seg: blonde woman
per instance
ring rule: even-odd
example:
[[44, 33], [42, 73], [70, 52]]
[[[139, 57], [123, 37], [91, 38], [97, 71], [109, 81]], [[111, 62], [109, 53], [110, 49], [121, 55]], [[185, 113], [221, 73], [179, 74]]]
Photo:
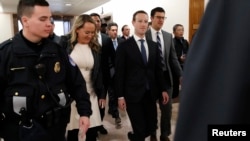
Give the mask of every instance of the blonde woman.
[[[69, 53], [73, 63], [75, 63], [79, 68], [86, 82], [87, 90], [90, 96], [92, 114], [90, 117], [90, 127], [86, 134], [86, 141], [96, 141], [97, 135], [97, 128], [102, 124], [100, 115], [99, 106], [104, 108], [106, 101], [106, 96], [103, 90], [103, 86], [100, 59], [100, 46], [97, 39], [96, 27], [95, 23], [89, 15], [79, 15], [75, 21], [70, 34], [70, 49]], [[67, 136], [68, 141], [78, 141], [79, 123], [79, 116], [75, 107], [75, 102], [73, 102], [71, 108], [71, 118], [67, 128], [68, 130], [68, 138]]]

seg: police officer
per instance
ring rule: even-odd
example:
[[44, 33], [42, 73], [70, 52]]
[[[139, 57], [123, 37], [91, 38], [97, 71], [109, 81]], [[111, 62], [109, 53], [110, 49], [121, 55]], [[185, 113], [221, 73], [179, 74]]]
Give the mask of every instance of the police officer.
[[47, 38], [52, 27], [51, 20], [51, 13], [48, 2], [44, 0], [34, 0], [30, 1], [24, 0], [20, 0], [18, 6], [18, 15], [23, 26], [23, 30], [22, 30], [12, 38], [0, 44], [0, 130], [0, 136], [6, 141], [58, 141], [65, 141], [65, 134], [66, 126], [69, 120], [70, 106], [69, 107], [71, 99], [75, 99], [78, 112], [80, 116], [79, 123], [79, 127], [83, 137], [89, 126], [89, 117], [92, 112], [90, 106], [89, 96], [86, 90], [85, 82], [78, 68], [72, 60], [68, 56], [65, 50], [57, 44]]

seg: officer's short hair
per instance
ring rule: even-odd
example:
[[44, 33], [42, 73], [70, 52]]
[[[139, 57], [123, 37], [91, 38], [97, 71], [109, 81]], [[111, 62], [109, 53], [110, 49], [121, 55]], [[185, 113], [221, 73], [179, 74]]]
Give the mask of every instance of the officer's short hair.
[[21, 22], [21, 17], [24, 15], [30, 17], [32, 14], [34, 7], [35, 6], [44, 6], [48, 7], [49, 5], [49, 3], [45, 0], [20, 0], [17, 7], [17, 12], [18, 18]]

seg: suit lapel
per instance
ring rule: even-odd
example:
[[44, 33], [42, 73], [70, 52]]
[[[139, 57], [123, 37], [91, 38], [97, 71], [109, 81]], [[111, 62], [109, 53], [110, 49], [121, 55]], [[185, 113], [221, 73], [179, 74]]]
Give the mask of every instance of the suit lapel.
[[140, 51], [138, 46], [134, 38], [134, 37], [127, 39], [130, 40], [131, 52], [134, 56], [132, 57], [138, 58], [138, 55], [140, 59], [134, 59], [137, 61], [138, 60], [140, 64], [145, 65], [141, 54], [141, 51]]
[[146, 33], [146, 38], [153, 41], [152, 36], [150, 28]]
[[167, 44], [169, 44], [168, 41], [169, 43], [167, 35], [163, 30], [162, 32], [164, 43], [164, 47], [165, 55], [166, 57], [164, 58], [168, 58], [169, 52], [168, 51], [170, 50], [170, 46]]
[[151, 63], [152, 59], [153, 55], [152, 57], [154, 50], [153, 45], [149, 42], [147, 40], [148, 48], [148, 65]]

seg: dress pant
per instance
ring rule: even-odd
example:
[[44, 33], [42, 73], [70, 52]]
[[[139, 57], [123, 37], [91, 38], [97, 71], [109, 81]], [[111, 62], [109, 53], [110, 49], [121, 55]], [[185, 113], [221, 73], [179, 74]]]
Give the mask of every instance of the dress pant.
[[[172, 72], [173, 83], [173, 87], [172, 98], [175, 98], [179, 96], [179, 90], [180, 80], [179, 76], [176, 76], [178, 75], [174, 73], [176, 72]], [[182, 69], [183, 72], [183, 64], [180, 64]]]
[[109, 108], [108, 112], [112, 115], [113, 118], [118, 118], [119, 116], [118, 106], [118, 102], [117, 98], [118, 99], [116, 95], [115, 94], [114, 89], [113, 87], [109, 87], [108, 91], [109, 101]]
[[160, 97], [159, 104], [161, 112], [160, 124], [161, 130], [161, 135], [162, 137], [166, 137], [170, 135], [171, 133], [171, 124], [172, 108], [172, 89], [169, 89], [168, 92], [169, 96], [169, 100], [167, 104], [163, 105], [162, 103], [162, 99]]
[[173, 89], [172, 98], [175, 98], [179, 96], [179, 91], [180, 79], [175, 75], [173, 75]]
[[96, 141], [97, 139], [98, 133], [97, 132], [99, 127], [91, 127], [93, 128], [89, 128], [86, 134], [86, 140], [84, 141]]
[[134, 103], [130, 102], [126, 102], [127, 110], [128, 115], [130, 119], [133, 131], [133, 138], [130, 140], [135, 141], [144, 141], [146, 137], [153, 133], [156, 129], [157, 128], [155, 124], [156, 121], [157, 123], [157, 114], [156, 101], [154, 100], [153, 99], [150, 94], [150, 91], [147, 91], [142, 99], [138, 102]]
[[105, 115], [105, 108], [101, 108], [99, 105], [99, 107], [101, 119], [102, 122]]

